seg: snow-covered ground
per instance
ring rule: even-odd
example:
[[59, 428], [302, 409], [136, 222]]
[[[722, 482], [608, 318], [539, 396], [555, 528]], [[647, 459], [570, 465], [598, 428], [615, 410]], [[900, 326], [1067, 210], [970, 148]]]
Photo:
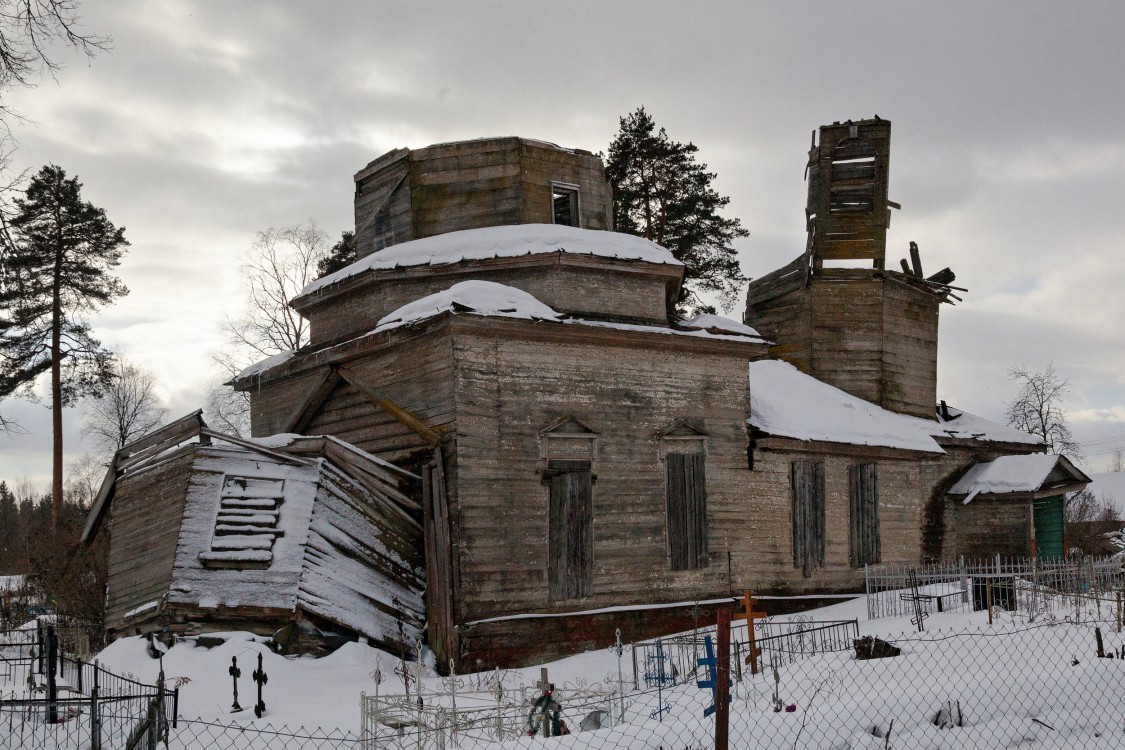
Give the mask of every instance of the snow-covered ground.
[[[730, 732], [732, 747], [917, 748], [1125, 748], [1125, 659], [1097, 659], [1093, 623], [1068, 623], [1073, 608], [1029, 622], [999, 613], [991, 626], [986, 612], [932, 614], [919, 634], [908, 618], [867, 620], [865, 600], [861, 597], [802, 614], [773, 618], [772, 623], [858, 619], [858, 633], [886, 638], [903, 650], [898, 657], [857, 662], [853, 651], [801, 655], [792, 662], [733, 683]], [[380, 696], [404, 693], [400, 659], [361, 644], [349, 644], [325, 658], [286, 658], [273, 653], [258, 636], [230, 632], [222, 643], [206, 649], [187, 640], [174, 645], [162, 658], [168, 685], [180, 685], [179, 716], [216, 724], [338, 730], [357, 736], [361, 730], [360, 694], [376, 692], [375, 673], [381, 674]], [[620, 660], [626, 700], [610, 704], [609, 728], [549, 740], [561, 750], [573, 747], [625, 750], [675, 750], [711, 746], [714, 720], [702, 716], [711, 696], [691, 679], [671, 687], [633, 686], [633, 654], [627, 645]], [[551, 681], [561, 688], [594, 687], [608, 691], [618, 688], [618, 657], [607, 647], [546, 664]], [[108, 670], [146, 682], [156, 680], [160, 667], [142, 638], [123, 638], [110, 646], [97, 657]], [[460, 677], [458, 706], [463, 712], [473, 699], [467, 692], [494, 690], [497, 677], [509, 694], [518, 694], [521, 685], [532, 691], [541, 671], [536, 667]], [[424, 668], [422, 682], [426, 703], [449, 705], [450, 682]], [[201, 747], [220, 730], [203, 723], [181, 722], [179, 747]], [[260, 653], [269, 678], [265, 688], [266, 715], [254, 717], [255, 685], [250, 678]], [[1125, 654], [1125, 634], [1117, 633], [1108, 612], [1102, 630], [1105, 651]], [[231, 657], [240, 666], [239, 701], [247, 710], [231, 714]], [[590, 708], [567, 704], [563, 697], [563, 718], [576, 731]], [[459, 745], [479, 748], [493, 737], [485, 731], [463, 732]], [[419, 744], [409, 731], [397, 742], [406, 748], [435, 748], [432, 736]], [[530, 747], [545, 740], [520, 737], [504, 743]], [[268, 734], [246, 747], [269, 746]], [[380, 746], [396, 743], [385, 728]]]

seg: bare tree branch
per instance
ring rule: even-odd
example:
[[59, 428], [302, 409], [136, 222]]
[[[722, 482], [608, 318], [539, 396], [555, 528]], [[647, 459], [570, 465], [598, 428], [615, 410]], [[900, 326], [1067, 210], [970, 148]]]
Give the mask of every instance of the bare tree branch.
[[1015, 398], [1007, 404], [1007, 417], [1009, 424], [1023, 431], [1040, 437], [1053, 453], [1067, 456], [1073, 460], [1080, 461], [1084, 458], [1078, 443], [1074, 440], [1068, 424], [1066, 413], [1062, 406], [1062, 400], [1069, 391], [1069, 381], [1056, 373], [1052, 362], [1039, 371], [1023, 367], [1012, 368], [1009, 373], [1010, 379], [1018, 382], [1019, 390]]
[[120, 448], [163, 424], [167, 410], [161, 403], [155, 391], [155, 378], [152, 373], [133, 363], [122, 355], [113, 364], [114, 381], [101, 396], [86, 400], [82, 429], [83, 434], [92, 439], [99, 451], [105, 454], [111, 454]]

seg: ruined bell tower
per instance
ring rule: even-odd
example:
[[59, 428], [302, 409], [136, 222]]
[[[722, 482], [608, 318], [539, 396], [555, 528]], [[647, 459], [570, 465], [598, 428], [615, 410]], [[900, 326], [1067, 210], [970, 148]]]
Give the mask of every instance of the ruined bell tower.
[[817, 378], [851, 394], [900, 413], [932, 419], [935, 407], [939, 306], [950, 298], [953, 275], [948, 269], [924, 278], [916, 245], [910, 243], [911, 262], [901, 261], [902, 271], [886, 269], [886, 236], [891, 210], [901, 207], [888, 199], [891, 122], [876, 117], [868, 120], [838, 122], [821, 127], [814, 135], [806, 169], [808, 196], [805, 214], [807, 234], [805, 253], [789, 264], [749, 283], [744, 320], [776, 343], [770, 352]]

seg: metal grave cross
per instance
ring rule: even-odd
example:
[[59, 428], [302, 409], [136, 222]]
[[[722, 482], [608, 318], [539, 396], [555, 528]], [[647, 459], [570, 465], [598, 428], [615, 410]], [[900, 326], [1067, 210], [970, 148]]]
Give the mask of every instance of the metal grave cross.
[[265, 711], [266, 706], [262, 696], [262, 686], [268, 682], [268, 675], [264, 672], [263, 665], [263, 655], [259, 652], [258, 657], [257, 669], [252, 674], [252, 678], [257, 684], [257, 702], [254, 708], [254, 712], [257, 718], [261, 718]]
[[239, 703], [238, 698], [238, 691], [237, 680], [241, 675], [241, 671], [237, 665], [237, 657], [232, 655], [232, 664], [227, 673], [232, 677], [233, 691], [233, 701], [231, 709], [232, 713], [244, 710]]
[[697, 687], [711, 690], [713, 703], [704, 710], [704, 717], [708, 717], [716, 713], [717, 669], [717, 660], [714, 653], [714, 646], [710, 635], [706, 635], [704, 642], [704, 648], [706, 656], [697, 659], [697, 665], [705, 668], [709, 678], [697, 681]]

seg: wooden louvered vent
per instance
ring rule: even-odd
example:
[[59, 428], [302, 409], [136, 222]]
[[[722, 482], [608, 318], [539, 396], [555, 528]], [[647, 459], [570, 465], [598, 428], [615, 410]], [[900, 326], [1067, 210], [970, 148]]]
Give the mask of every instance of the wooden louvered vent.
[[199, 558], [206, 567], [223, 568], [268, 568], [273, 558], [272, 549], [276, 538], [284, 534], [278, 525], [283, 497], [284, 480], [252, 477], [227, 476], [224, 482], [215, 530], [209, 550], [200, 553]]

